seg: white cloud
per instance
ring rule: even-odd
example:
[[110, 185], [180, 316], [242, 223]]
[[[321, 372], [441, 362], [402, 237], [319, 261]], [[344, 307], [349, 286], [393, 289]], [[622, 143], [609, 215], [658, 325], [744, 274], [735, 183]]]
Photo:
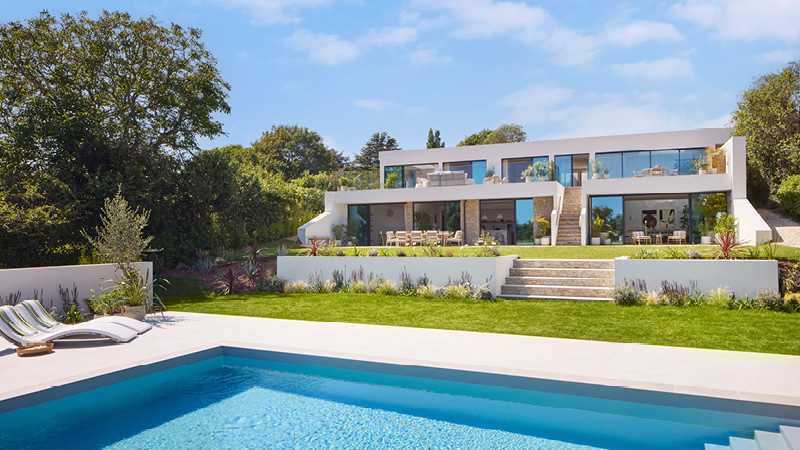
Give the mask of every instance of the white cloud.
[[800, 15], [800, 3], [796, 0], [681, 0], [674, 4], [670, 10], [675, 17], [696, 23], [704, 28], [713, 29], [718, 37], [725, 40], [739, 40], [778, 39], [788, 42], [800, 42], [800, 26], [798, 22]]
[[446, 64], [452, 62], [452, 57], [445, 55], [440, 55], [437, 49], [421, 49], [410, 53], [409, 58], [412, 65], [419, 66], [430, 64]]
[[305, 29], [298, 30], [284, 40], [293, 49], [307, 53], [309, 61], [329, 65], [338, 65], [349, 62], [355, 59], [364, 51], [374, 46], [399, 45], [413, 41], [417, 39], [417, 32], [415, 28], [409, 27], [390, 27], [378, 29], [371, 29], [363, 36], [355, 40], [345, 40], [334, 34], [324, 34], [314, 33]]
[[[567, 65], [590, 62], [605, 48], [628, 47], [650, 41], [679, 40], [683, 38], [675, 27], [666, 23], [650, 21], [636, 21], [628, 23], [609, 23], [599, 33], [586, 33], [560, 25], [545, 9], [522, 2], [485, 0], [412, 0], [411, 7], [421, 11], [431, 11], [442, 12], [450, 17], [453, 29], [451, 33], [454, 37], [461, 39], [473, 39], [500, 36], [508, 36], [526, 44], [539, 46], [546, 52], [551, 53], [556, 63]], [[417, 18], [420, 22], [426, 20], [421, 16], [408, 13], [403, 17], [408, 21]]]
[[772, 63], [779, 63], [784, 64], [794, 60], [800, 59], [800, 49], [784, 49], [780, 50], [777, 50], [765, 53], [760, 56], [760, 59], [765, 62]]
[[296, 31], [285, 40], [288, 45], [296, 50], [306, 52], [310, 61], [317, 63], [329, 65], [339, 65], [353, 60], [359, 56], [361, 52], [359, 46], [352, 42], [341, 40], [338, 35], [324, 34], [317, 34], [304, 29]]
[[378, 111], [395, 107], [396, 103], [373, 98], [374, 99], [360, 99], [356, 100], [354, 104], [355, 106], [371, 110]]
[[252, 22], [262, 24], [289, 23], [297, 22], [301, 20], [297, 13], [299, 10], [317, 8], [334, 3], [334, 0], [211, 0], [215, 3], [222, 6], [241, 9], [245, 11], [250, 15]]
[[611, 65], [611, 70], [620, 76], [630, 78], [641, 78], [649, 81], [660, 82], [667, 81], [678, 78], [690, 78], [694, 76], [693, 66], [690, 60], [679, 58], [666, 58], [660, 60], [621, 64], [615, 64]]
[[724, 126], [727, 122], [727, 117], [709, 119], [697, 113], [695, 108], [680, 108], [669, 99], [657, 92], [650, 92], [627, 94], [599, 94], [592, 92], [579, 92], [551, 85], [533, 85], [509, 94], [498, 101], [499, 105], [510, 109], [510, 121], [524, 125], [542, 125], [550, 132], [542, 138], [554, 138], [594, 136], [689, 129], [701, 127]]

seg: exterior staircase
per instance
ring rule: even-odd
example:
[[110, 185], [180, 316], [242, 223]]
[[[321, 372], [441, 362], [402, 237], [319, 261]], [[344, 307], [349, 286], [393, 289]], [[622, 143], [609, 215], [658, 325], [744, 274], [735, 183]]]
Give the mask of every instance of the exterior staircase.
[[778, 432], [772, 432], [756, 430], [752, 439], [737, 437], [730, 437], [728, 445], [724, 445], [705, 443], [705, 450], [735, 450], [739, 449], [746, 450], [800, 450], [800, 428], [788, 426], [780, 426]]
[[582, 195], [582, 188], [579, 186], [575, 187], [566, 187], [561, 211], [558, 224], [558, 232], [556, 245], [582, 245], [582, 239], [580, 225], [580, 219]]
[[501, 288], [501, 297], [512, 298], [532, 298], [579, 301], [611, 301], [610, 292], [614, 285], [614, 260], [562, 260], [518, 259], [514, 263], [507, 278]]

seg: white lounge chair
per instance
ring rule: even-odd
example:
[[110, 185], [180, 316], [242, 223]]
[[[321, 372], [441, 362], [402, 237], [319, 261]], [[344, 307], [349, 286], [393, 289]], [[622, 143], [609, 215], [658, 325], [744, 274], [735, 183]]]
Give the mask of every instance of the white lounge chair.
[[82, 335], [100, 336], [118, 342], [128, 342], [138, 335], [135, 330], [112, 323], [106, 323], [65, 325], [54, 331], [46, 332], [37, 331], [22, 319], [14, 308], [10, 306], [1, 306], [0, 311], [0, 334], [10, 342], [18, 346], [25, 346], [49, 342], [59, 339]]
[[[54, 331], [66, 326], [71, 326], [56, 321], [44, 308], [38, 300], [25, 300], [14, 307], [20, 316], [30, 325], [38, 331]], [[151, 324], [126, 317], [120, 316], [108, 316], [91, 320], [86, 323], [113, 323], [135, 330], [139, 335], [153, 328]]]

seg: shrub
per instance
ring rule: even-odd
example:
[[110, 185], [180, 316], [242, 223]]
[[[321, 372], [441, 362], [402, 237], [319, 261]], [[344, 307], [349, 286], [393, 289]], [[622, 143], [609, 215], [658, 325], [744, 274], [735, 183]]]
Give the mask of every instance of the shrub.
[[650, 259], [660, 259], [661, 255], [659, 251], [655, 249], [649, 249], [642, 247], [630, 258], [633, 259], [643, 259], [641, 260]]
[[416, 287], [413, 282], [410, 275], [404, 270], [400, 275], [400, 284], [399, 293], [400, 295], [413, 297], [417, 295], [417, 291]]
[[692, 296], [696, 290], [682, 285], [674, 281], [663, 280], [661, 286], [660, 304], [670, 306], [683, 306], [687, 304], [694, 304]]
[[725, 287], [721, 286], [716, 289], [708, 292], [708, 294], [706, 298], [706, 302], [711, 305], [720, 306], [726, 306], [731, 301], [733, 297], [733, 293]]
[[659, 293], [654, 290], [648, 291], [640, 291], [641, 301], [644, 305], [655, 306], [659, 304]]
[[308, 283], [302, 280], [298, 280], [288, 285], [288, 293], [296, 293], [301, 294], [310, 292], [310, 287]]
[[276, 251], [277, 256], [285, 256], [289, 255], [290, 251], [290, 250], [289, 246], [284, 244], [285, 245], [280, 245], [276, 247], [275, 251]]
[[405, 257], [406, 255], [405, 249], [399, 248], [396, 251], [395, 256], [400, 257]]
[[611, 292], [611, 295], [617, 305], [626, 306], [634, 306], [640, 304], [642, 300], [640, 293], [630, 284], [624, 283], [614, 287]]
[[336, 292], [337, 288], [336, 283], [330, 280], [326, 280], [322, 285], [319, 293], [329, 293]]
[[366, 283], [365, 287], [365, 291], [368, 293], [374, 293], [378, 292], [378, 290], [383, 280], [382, 280], [378, 278], [370, 278]]
[[371, 257], [375, 257], [379, 256], [378, 249], [372, 248], [367, 251], [367, 256]]
[[451, 299], [457, 299], [461, 300], [466, 299], [471, 297], [472, 291], [469, 285], [459, 284], [452, 284], [454, 285], [449, 285], [444, 288], [444, 297]]
[[724, 234], [729, 232], [735, 235], [737, 226], [736, 220], [734, 216], [729, 214], [725, 212], [720, 212], [717, 216], [714, 227], [714, 231], [715, 235]]
[[443, 255], [442, 249], [438, 245], [434, 243], [426, 243], [422, 248], [422, 252], [424, 256], [429, 257], [442, 257]]
[[382, 280], [377, 287], [377, 293], [384, 295], [397, 295], [397, 286], [395, 282], [390, 280]]
[[800, 218], [800, 175], [792, 175], [783, 180], [776, 193], [775, 198], [782, 209], [796, 218]]
[[366, 285], [364, 281], [362, 280], [355, 280], [357, 281], [352, 281], [347, 287], [347, 291], [351, 293], [365, 293], [366, 291]]
[[417, 292], [419, 297], [427, 299], [432, 299], [436, 297], [437, 289], [434, 285], [425, 284], [427, 285], [419, 285], [417, 288]]
[[195, 264], [195, 268], [203, 275], [206, 276], [210, 274], [213, 268], [213, 262], [207, 257], [200, 260]]
[[694, 247], [690, 247], [687, 251], [685, 256], [689, 259], [702, 259], [703, 257], [701, 253], [695, 248]]
[[743, 242], [737, 238], [735, 232], [727, 230], [716, 234], [713, 240], [714, 243], [717, 247], [715, 255], [717, 259], [734, 259], [739, 256], [740, 248], [743, 244]]
[[474, 293], [473, 291], [472, 297], [479, 300], [493, 300], [493, 294], [491, 290], [488, 281], [487, 283], [480, 285], [475, 286]]
[[269, 276], [264, 278], [260, 287], [261, 290], [265, 292], [284, 292], [287, 282], [285, 279], [275, 276]]
[[219, 294], [223, 295], [236, 294], [238, 290], [236, 283], [237, 275], [232, 267], [228, 267], [227, 270], [221, 272], [217, 274], [219, 281], [215, 287], [215, 291]]
[[796, 312], [800, 311], [800, 293], [790, 293], [784, 296], [784, 308], [789, 312]]
[[752, 299], [755, 306], [760, 308], [767, 309], [775, 311], [780, 311], [783, 307], [783, 300], [777, 292], [769, 290], [763, 290], [758, 292], [756, 296]]
[[667, 247], [664, 251], [664, 259], [686, 259], [688, 254], [679, 248]]

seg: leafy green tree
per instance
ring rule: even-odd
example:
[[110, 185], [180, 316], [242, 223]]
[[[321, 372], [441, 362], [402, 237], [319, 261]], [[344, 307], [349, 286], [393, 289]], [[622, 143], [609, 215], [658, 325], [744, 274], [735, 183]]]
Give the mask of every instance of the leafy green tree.
[[783, 180], [792, 175], [800, 175], [800, 62], [795, 61], [790, 63], [778, 73], [768, 74], [757, 79], [748, 90], [743, 93], [737, 110], [733, 112], [734, 135], [746, 137], [749, 178], [758, 180], [770, 195], [774, 195]]
[[436, 129], [435, 134], [432, 129], [429, 129], [428, 137], [427, 142], [427, 147], [425, 147], [429, 149], [434, 148], [445, 148], [445, 142], [441, 140], [440, 135], [440, 131]]
[[401, 150], [395, 139], [391, 137], [385, 132], [375, 132], [362, 149], [360, 154], [356, 155], [354, 162], [357, 168], [362, 169], [373, 169], [380, 167], [379, 156], [379, 152], [386, 151], [392, 151]]
[[478, 145], [519, 142], [525, 142], [527, 137], [521, 126], [516, 124], [503, 124], [495, 130], [484, 129], [478, 132], [466, 137], [463, 141], [459, 142], [458, 146]]
[[456, 145], [459, 146], [482, 145], [486, 139], [493, 131], [488, 129], [484, 129], [467, 137]]
[[265, 160], [261, 167], [274, 171], [283, 173], [287, 179], [299, 178], [306, 171], [315, 174], [334, 170], [339, 167], [335, 151], [326, 147], [317, 133], [296, 125], [279, 125], [264, 133], [260, 139], [252, 145], [253, 151], [258, 154], [257, 158]]

